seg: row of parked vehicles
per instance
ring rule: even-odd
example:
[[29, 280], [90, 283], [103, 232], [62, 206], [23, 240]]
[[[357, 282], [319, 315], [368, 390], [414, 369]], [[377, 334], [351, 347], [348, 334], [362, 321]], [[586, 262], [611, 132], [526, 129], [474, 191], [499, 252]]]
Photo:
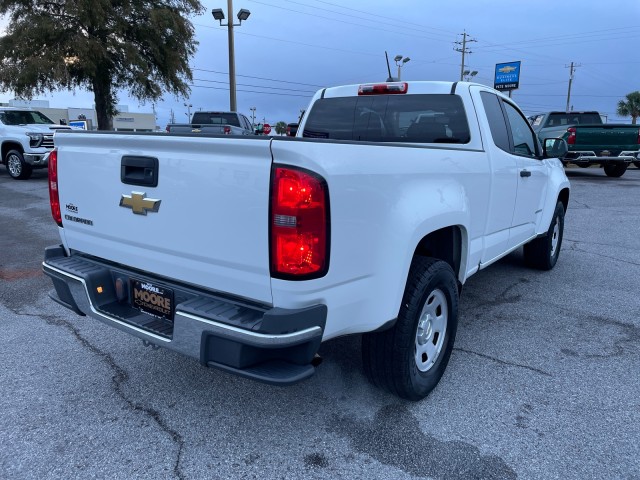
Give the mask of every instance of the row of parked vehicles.
[[[583, 168], [598, 165], [603, 168], [606, 175], [612, 177], [621, 177], [631, 163], [640, 169], [640, 126], [627, 124], [609, 124], [604, 122], [601, 115], [595, 111], [564, 112], [552, 111], [527, 117], [541, 142], [546, 138], [562, 138], [567, 142], [569, 151], [562, 161], [565, 166], [571, 163]], [[33, 169], [46, 168], [48, 155], [53, 148], [53, 138], [55, 131], [71, 127], [56, 124], [43, 114], [35, 110], [22, 108], [0, 107], [0, 163], [5, 165], [10, 176], [17, 180], [30, 178]], [[251, 121], [243, 114], [236, 112], [198, 111], [193, 114], [191, 123], [167, 125], [166, 130], [170, 133], [186, 133], [210, 135], [256, 135], [256, 130]], [[417, 130], [432, 120], [427, 116], [412, 120], [410, 128]], [[286, 131], [286, 136], [297, 136], [298, 123], [288, 123]]]

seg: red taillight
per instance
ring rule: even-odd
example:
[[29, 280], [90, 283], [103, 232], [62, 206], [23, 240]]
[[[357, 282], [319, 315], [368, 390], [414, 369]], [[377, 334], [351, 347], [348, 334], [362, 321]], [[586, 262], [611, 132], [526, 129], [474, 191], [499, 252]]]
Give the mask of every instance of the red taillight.
[[358, 95], [367, 95], [390, 94], [403, 94], [407, 93], [408, 89], [408, 83], [404, 82], [398, 83], [390, 83], [372, 84], [360, 85], [358, 91]]
[[231, 134], [231, 127], [229, 126], [224, 126], [223, 131], [225, 135], [227, 135]]
[[570, 127], [566, 130], [569, 132], [569, 135], [566, 141], [567, 141], [567, 144], [572, 145], [574, 145], [576, 141], [576, 128], [574, 127]]
[[170, 133], [170, 127], [168, 124], [165, 129], [167, 133]]
[[327, 273], [329, 258], [329, 216], [328, 193], [326, 182], [319, 176], [309, 171], [290, 167], [274, 167], [272, 174], [270, 226], [270, 253], [271, 275], [276, 278], [305, 279], [321, 277]]
[[637, 142], [640, 146], [640, 130], [639, 128]]
[[58, 225], [62, 227], [62, 221], [60, 203], [59, 199], [57, 165], [57, 149], [55, 149], [49, 154], [48, 163], [49, 190], [51, 211], [53, 219]]

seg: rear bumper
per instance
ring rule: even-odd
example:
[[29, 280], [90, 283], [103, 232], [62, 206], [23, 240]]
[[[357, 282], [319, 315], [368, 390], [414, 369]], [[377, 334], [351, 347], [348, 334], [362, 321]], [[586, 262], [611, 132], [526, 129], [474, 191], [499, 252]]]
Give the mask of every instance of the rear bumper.
[[617, 156], [599, 156], [593, 151], [570, 151], [562, 161], [585, 165], [586, 164], [622, 163], [628, 164], [638, 159], [636, 157], [637, 152], [623, 152]]
[[[243, 376], [268, 383], [283, 385], [295, 383], [312, 375], [316, 369], [311, 364], [320, 345], [326, 320], [327, 307], [321, 304], [301, 309], [281, 309], [247, 302], [200, 290], [110, 264], [104, 261], [79, 255], [66, 256], [61, 246], [46, 248], [43, 270], [52, 280], [56, 291], [51, 294], [53, 300], [81, 315], [86, 315], [140, 338], [147, 344], [168, 348], [198, 360], [204, 365], [215, 367]], [[132, 279], [155, 283], [174, 291], [175, 304], [173, 318], [168, 320], [152, 316], [131, 307], [128, 296], [128, 287], [118, 290], [115, 285], [118, 280], [127, 286]]]

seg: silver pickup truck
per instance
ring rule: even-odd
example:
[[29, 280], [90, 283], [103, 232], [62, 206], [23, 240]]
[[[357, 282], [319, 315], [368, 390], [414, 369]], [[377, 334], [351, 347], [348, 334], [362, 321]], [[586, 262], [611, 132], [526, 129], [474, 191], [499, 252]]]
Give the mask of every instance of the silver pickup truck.
[[38, 111], [25, 108], [3, 107], [0, 110], [0, 163], [5, 165], [10, 176], [17, 180], [24, 180], [30, 177], [34, 169], [47, 167], [47, 158], [54, 146], [53, 136], [56, 130], [71, 128], [66, 126], [57, 125], [47, 117]]
[[255, 135], [254, 129], [251, 123], [245, 115], [235, 112], [198, 111], [194, 113], [190, 124], [167, 124], [166, 131], [170, 133], [196, 133], [209, 134], [232, 135]]

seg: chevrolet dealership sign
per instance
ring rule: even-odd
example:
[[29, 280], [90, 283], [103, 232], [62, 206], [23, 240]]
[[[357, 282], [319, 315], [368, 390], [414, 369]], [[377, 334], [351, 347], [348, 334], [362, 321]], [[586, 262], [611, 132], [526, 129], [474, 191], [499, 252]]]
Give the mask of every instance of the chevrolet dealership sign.
[[519, 86], [520, 69], [521, 63], [520, 61], [506, 63], [496, 64], [495, 71], [494, 88], [497, 90], [513, 90], [518, 88]]

